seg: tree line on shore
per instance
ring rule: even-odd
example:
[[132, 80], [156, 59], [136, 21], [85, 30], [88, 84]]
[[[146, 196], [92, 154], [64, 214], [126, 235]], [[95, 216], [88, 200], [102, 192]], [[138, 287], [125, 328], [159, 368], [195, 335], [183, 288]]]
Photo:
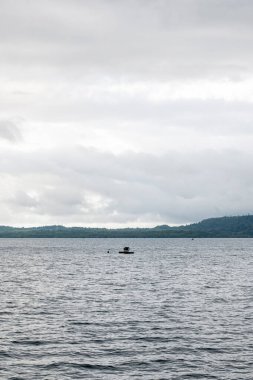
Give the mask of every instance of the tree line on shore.
[[152, 228], [120, 228], [116, 229], [100, 228], [74, 227], [56, 226], [47, 226], [22, 228], [5, 226], [0, 226], [0, 238], [208, 238], [223, 237], [221, 238], [232, 237], [253, 237], [253, 215], [246, 215], [244, 216], [237, 216], [213, 218], [206, 219], [200, 222], [192, 224], [175, 227], [171, 227], [167, 225], [163, 225]]

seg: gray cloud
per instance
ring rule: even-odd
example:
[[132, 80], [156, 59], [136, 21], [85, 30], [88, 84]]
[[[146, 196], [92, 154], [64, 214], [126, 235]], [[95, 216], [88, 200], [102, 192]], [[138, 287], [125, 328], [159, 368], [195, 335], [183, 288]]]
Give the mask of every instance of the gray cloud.
[[9, 199], [9, 202], [15, 207], [32, 209], [37, 206], [37, 200], [33, 197], [27, 193], [21, 190], [16, 193], [15, 193], [14, 197]]
[[[15, 201], [2, 198], [3, 203], [10, 202], [10, 206], [16, 210], [15, 216], [21, 224], [23, 218], [32, 220], [34, 215], [41, 215], [41, 219], [45, 218], [54, 224], [60, 221], [69, 224], [77, 224], [90, 225], [94, 223], [124, 224], [135, 225], [139, 223], [148, 223], [155, 224], [161, 222], [178, 223], [193, 222], [205, 217], [223, 214], [241, 214], [253, 211], [252, 206], [253, 180], [251, 175], [253, 159], [252, 154], [243, 154], [237, 151], [205, 151], [189, 155], [172, 153], [159, 156], [148, 154], [116, 155], [80, 148], [76, 150], [41, 153], [31, 166], [31, 156], [23, 154], [17, 158], [9, 156], [10, 162], [17, 161], [17, 166], [11, 165], [7, 167], [1, 164], [0, 170], [1, 176], [10, 182], [15, 178], [17, 189], [20, 188], [15, 197]], [[47, 166], [51, 161], [51, 169]]]
[[[253, 183], [251, 179], [253, 131], [253, 55], [252, 48], [253, 26], [252, 22], [253, 2], [249, 0], [86, 0], [46, 0], [42, 2], [26, 0], [1, 0], [0, 5], [0, 103], [0, 175], [1, 179], [0, 200], [1, 209], [0, 224], [78, 224], [87, 225], [183, 223], [196, 221], [204, 217], [248, 213], [252, 212], [252, 199]], [[19, 125], [14, 120], [22, 120], [22, 135]]]
[[[253, 55], [250, 46], [252, 42], [252, 19], [253, 3], [247, 0], [236, 1], [222, 0], [205, 1], [199, 0], [143, 1], [120, 1], [96, 0], [83, 2], [54, 0], [41, 3], [22, 0], [18, 2], [3, 0], [1, 4], [1, 21], [0, 25], [2, 64], [21, 66], [24, 71], [29, 70], [31, 76], [35, 71], [39, 76], [49, 75], [42, 67], [55, 71], [64, 70], [67, 77], [91, 76], [95, 74], [123, 76], [164, 78], [183, 77], [240, 77], [252, 71]], [[70, 67], [74, 67], [76, 72], [69, 72]]]
[[16, 124], [11, 121], [5, 120], [0, 120], [0, 138], [4, 139], [10, 142], [17, 142], [22, 140], [22, 136], [20, 131]]

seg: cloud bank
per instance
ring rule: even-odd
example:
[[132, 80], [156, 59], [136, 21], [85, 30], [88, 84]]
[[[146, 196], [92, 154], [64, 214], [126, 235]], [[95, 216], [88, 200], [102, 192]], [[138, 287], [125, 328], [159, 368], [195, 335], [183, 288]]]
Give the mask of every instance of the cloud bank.
[[253, 96], [252, 1], [210, 0], [162, 0], [150, 1], [100, 0], [84, 1], [46, 0], [42, 2], [2, 0], [0, 6], [0, 103], [0, 203], [1, 207], [0, 224], [25, 225], [58, 224], [92, 226], [148, 226], [162, 223], [177, 224], [192, 222], [211, 216], [235, 215], [253, 212], [251, 170], [253, 162], [252, 151]]

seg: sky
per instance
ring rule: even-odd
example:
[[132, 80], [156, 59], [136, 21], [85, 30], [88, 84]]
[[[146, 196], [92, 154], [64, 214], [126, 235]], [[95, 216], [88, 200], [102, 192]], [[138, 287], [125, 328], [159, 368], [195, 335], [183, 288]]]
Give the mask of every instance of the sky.
[[29, 226], [60, 224], [68, 226], [115, 227], [149, 227], [161, 224], [177, 225], [195, 222], [210, 217], [253, 214], [253, 0], [42, 0], [0, 0], [0, 225]]

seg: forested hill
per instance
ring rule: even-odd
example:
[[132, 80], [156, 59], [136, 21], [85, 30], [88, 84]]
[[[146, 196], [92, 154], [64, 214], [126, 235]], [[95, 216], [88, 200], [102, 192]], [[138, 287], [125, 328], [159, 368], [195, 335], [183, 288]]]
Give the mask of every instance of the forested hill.
[[157, 238], [170, 238], [188, 237], [192, 238], [211, 237], [253, 237], [253, 215], [248, 215], [246, 216], [240, 216], [213, 218], [206, 219], [198, 223], [176, 227], [171, 227], [166, 225], [158, 226], [151, 228], [127, 228], [117, 229], [95, 228], [72, 227], [56, 226], [49, 226], [26, 228], [20, 228], [4, 226], [0, 226], [0, 238], [85, 238]]

